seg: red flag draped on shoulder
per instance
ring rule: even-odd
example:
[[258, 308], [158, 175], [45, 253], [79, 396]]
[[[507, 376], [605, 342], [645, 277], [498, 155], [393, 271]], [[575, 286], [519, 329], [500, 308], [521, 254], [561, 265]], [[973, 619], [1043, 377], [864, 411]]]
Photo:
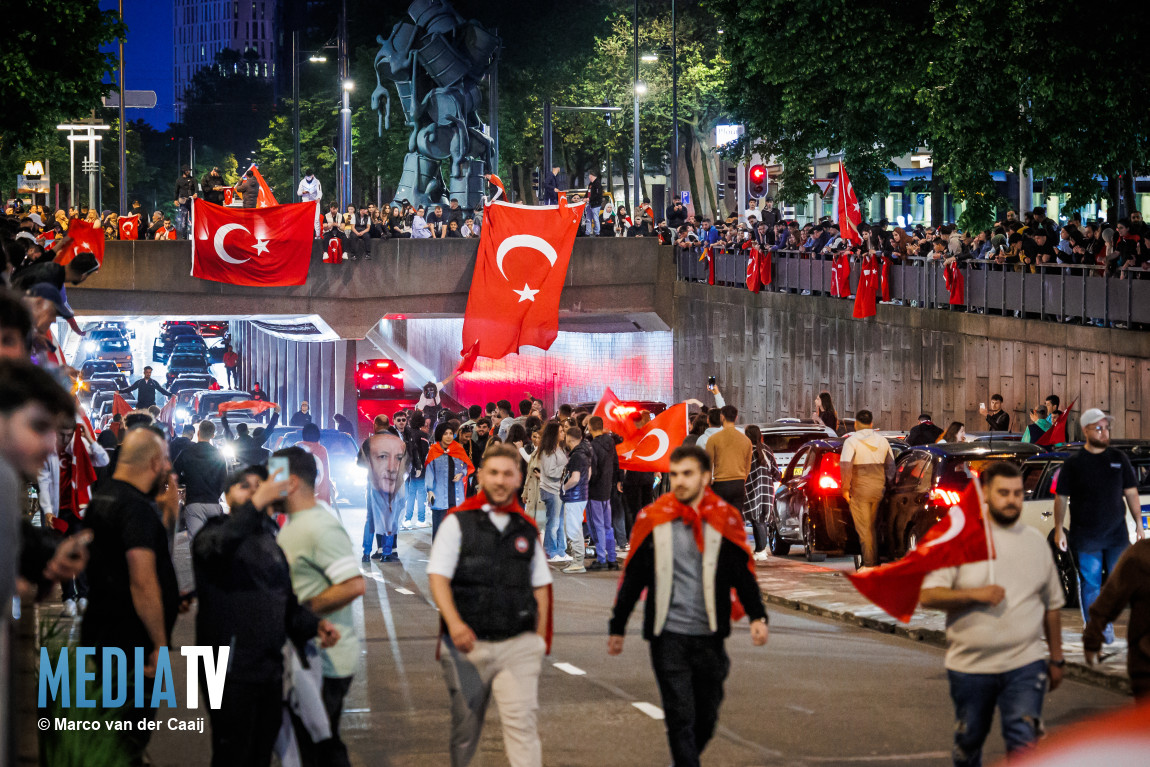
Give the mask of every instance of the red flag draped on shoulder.
[[848, 578], [860, 593], [893, 617], [905, 623], [909, 621], [918, 603], [923, 580], [929, 572], [994, 558], [988, 542], [987, 526], [981, 511], [981, 501], [976, 483], [972, 480], [943, 518], [928, 531], [918, 546], [898, 561], [858, 573], [847, 573]]
[[670, 453], [684, 442], [689, 431], [687, 403], [679, 403], [669, 408], [616, 447], [620, 468], [630, 470], [645, 472], [669, 472]]
[[846, 171], [844, 163], [840, 160], [838, 170], [838, 190], [837, 194], [838, 212], [838, 221], [841, 237], [855, 245], [861, 244], [862, 240], [857, 228], [861, 221], [861, 210], [854, 190]]
[[478, 355], [497, 360], [527, 345], [547, 350], [557, 337], [559, 303], [567, 272], [577, 228], [582, 217], [584, 202], [570, 207], [562, 195], [558, 206], [524, 206], [499, 200], [486, 202], [476, 265], [466, 307], [461, 348], [469, 349], [478, 342]]
[[317, 202], [294, 203], [264, 208], [234, 209], [193, 198], [193, 247], [192, 276], [207, 280], [247, 286], [292, 286], [306, 284], [314, 237]]
[[444, 450], [439, 442], [432, 443], [425, 461], [425, 466], [429, 464], [437, 458], [444, 455], [448, 455], [458, 461], [462, 462], [466, 467], [466, 475], [470, 476], [475, 470], [474, 466], [462, 447], [458, 442], [453, 441], [449, 446], [447, 450]]
[[257, 208], [264, 208], [279, 205], [270, 188], [256, 165], [252, 164], [249, 169], [258, 183]]
[[[708, 485], [705, 489], [697, 511], [691, 507], [677, 500], [672, 493], [663, 494], [638, 514], [635, 519], [628, 554], [624, 566], [624, 571], [642, 543], [658, 525], [681, 519], [692, 528], [696, 543], [701, 553], [704, 547], [703, 522], [718, 531], [722, 536], [743, 550], [747, 556], [747, 565], [751, 573], [755, 573], [753, 556], [747, 543], [744, 518], [740, 512], [724, 501]], [[732, 622], [741, 619], [745, 613], [732, 588]]]
[[1074, 409], [1077, 400], [1075, 399], [1058, 417], [1053, 425], [1040, 438], [1035, 441], [1035, 444], [1041, 446], [1053, 446], [1065, 443], [1069, 441], [1067, 437], [1067, 423], [1070, 412]]
[[831, 293], [832, 297], [847, 298], [850, 294], [850, 251], [844, 250], [833, 255], [831, 262]]
[[635, 414], [635, 410], [624, 406], [611, 389], [607, 387], [592, 414], [603, 419], [605, 431], [612, 432], [628, 440], [639, 430], [632, 416]]
[[949, 304], [954, 305], [965, 305], [964, 293], [965, 293], [964, 277], [956, 261], [953, 261], [944, 268], [944, 283], [949, 295]]
[[854, 318], [866, 318], [875, 316], [877, 311], [876, 300], [878, 289], [878, 268], [874, 256], [868, 253], [862, 257], [859, 281], [855, 294], [855, 302], [852, 314]]
[[103, 264], [105, 248], [104, 234], [101, 226], [78, 219], [71, 219], [65, 238], [56, 245], [54, 250], [59, 250], [54, 257], [54, 261], [62, 265], [67, 265], [78, 253], [91, 252], [99, 264]]

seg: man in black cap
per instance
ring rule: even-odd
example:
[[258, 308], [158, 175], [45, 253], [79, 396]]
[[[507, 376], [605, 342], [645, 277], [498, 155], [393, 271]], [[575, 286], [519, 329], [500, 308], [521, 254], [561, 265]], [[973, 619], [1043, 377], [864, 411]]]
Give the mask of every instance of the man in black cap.
[[209, 173], [205, 175], [201, 181], [201, 186], [204, 199], [209, 202], [220, 205], [224, 204], [225, 196], [224, 191], [227, 185], [220, 172], [219, 167], [213, 167]]
[[99, 270], [100, 266], [93, 254], [89, 252], [78, 253], [67, 265], [62, 265], [50, 260], [42, 260], [17, 270], [12, 277], [12, 285], [19, 290], [26, 290], [39, 283], [49, 283], [58, 291], [62, 292], [66, 282], [78, 286], [90, 275]]
[[180, 235], [186, 238], [188, 234], [188, 227], [190, 223], [192, 198], [196, 197], [196, 184], [190, 166], [184, 165], [181, 170], [181, 174], [176, 184], [175, 191], [175, 203], [177, 207], [177, 215], [176, 228]]

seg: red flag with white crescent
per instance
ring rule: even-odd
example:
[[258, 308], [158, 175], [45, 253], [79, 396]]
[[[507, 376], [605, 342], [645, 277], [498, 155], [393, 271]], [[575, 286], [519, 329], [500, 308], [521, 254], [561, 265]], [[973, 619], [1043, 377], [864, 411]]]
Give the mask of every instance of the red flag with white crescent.
[[857, 573], [846, 573], [847, 577], [861, 594], [893, 617], [905, 623], [909, 621], [918, 603], [923, 580], [928, 572], [994, 558], [989, 542], [985, 520], [982, 514], [980, 494], [975, 480], [971, 480], [961, 493], [936, 488], [931, 494], [941, 494], [941, 499], [948, 508], [943, 517], [929, 529], [918, 546], [898, 561]]
[[465, 314], [461, 347], [468, 350], [478, 341], [478, 355], [496, 360], [529, 345], [547, 350], [557, 337], [559, 305], [576, 233], [586, 203], [570, 206], [561, 195], [558, 206], [527, 206], [496, 200], [486, 203], [477, 259]]
[[118, 220], [118, 232], [120, 240], [138, 240], [139, 236], [139, 214], [121, 216]]
[[615, 433], [627, 440], [637, 432], [638, 428], [633, 417], [638, 412], [632, 407], [623, 405], [611, 389], [607, 387], [592, 414], [603, 419], [604, 430]]
[[67, 266], [77, 253], [90, 252], [96, 257], [98, 263], [102, 265], [104, 258], [104, 233], [102, 227], [79, 219], [71, 219], [65, 236], [72, 239], [64, 245], [54, 257], [54, 262]]
[[874, 256], [868, 253], [862, 257], [859, 282], [855, 292], [855, 300], [853, 311], [853, 318], [867, 318], [875, 316], [877, 312], [878, 268]]
[[880, 256], [882, 260], [881, 275], [881, 284], [882, 300], [885, 302], [891, 302], [890, 281], [890, 271], [891, 259], [884, 254]]
[[773, 273], [772, 254], [770, 248], [761, 251], [759, 259], [760, 279], [760, 284], [765, 287], [771, 285], [773, 281]]
[[849, 282], [850, 274], [850, 256], [848, 251], [842, 251], [832, 256], [831, 265], [831, 296], [845, 298], [850, 294]]
[[193, 198], [193, 245], [192, 276], [207, 280], [247, 286], [292, 286], [306, 284], [314, 238], [314, 227], [318, 202], [309, 202], [280, 205], [264, 208], [228, 208]]
[[684, 442], [689, 431], [687, 403], [678, 403], [657, 416], [643, 428], [617, 446], [620, 468], [645, 472], [668, 472], [670, 468], [670, 453]]
[[761, 256], [758, 248], [753, 245], [743, 247], [748, 250], [746, 269], [746, 283], [748, 290], [755, 293], [759, 293], [762, 286], [760, 272], [760, 262]]
[[857, 227], [862, 221], [860, 205], [846, 170], [844, 163], [840, 160], [838, 169], [837, 192], [838, 220], [841, 237], [854, 245], [861, 244], [862, 240]]
[[262, 208], [271, 207], [278, 204], [270, 188], [256, 165], [252, 164], [249, 169], [258, 183], [257, 203], [256, 208]]

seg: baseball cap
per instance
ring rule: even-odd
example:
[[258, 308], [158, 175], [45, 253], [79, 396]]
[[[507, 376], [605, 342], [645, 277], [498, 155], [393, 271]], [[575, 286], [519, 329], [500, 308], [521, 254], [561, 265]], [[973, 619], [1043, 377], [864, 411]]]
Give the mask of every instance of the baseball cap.
[[1093, 425], [1103, 420], [1112, 420], [1110, 416], [1100, 409], [1096, 408], [1092, 408], [1085, 411], [1080, 418], [1080, 426], [1085, 427]]
[[35, 235], [30, 232], [26, 231], [19, 231], [14, 237], [14, 239], [27, 239], [34, 243], [37, 241]]
[[61, 293], [52, 283], [43, 282], [35, 284], [27, 290], [27, 295], [42, 298], [48, 300], [55, 306], [57, 313], [61, 318], [67, 319], [71, 319], [75, 316], [72, 311], [65, 302]]

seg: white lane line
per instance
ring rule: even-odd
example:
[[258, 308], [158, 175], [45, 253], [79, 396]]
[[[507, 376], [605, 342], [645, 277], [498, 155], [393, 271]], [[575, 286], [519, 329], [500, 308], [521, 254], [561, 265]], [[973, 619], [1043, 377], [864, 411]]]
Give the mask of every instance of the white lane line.
[[645, 702], [635, 702], [631, 705], [651, 718], [657, 720], [664, 720], [664, 713], [662, 709], [652, 704]]
[[587, 672], [571, 664], [563, 662], [558, 663], [553, 663], [553, 667], [570, 675], [577, 676], [586, 675]]
[[394, 589], [398, 593], [405, 595], [412, 595], [416, 593], [406, 588], [398, 587]]

